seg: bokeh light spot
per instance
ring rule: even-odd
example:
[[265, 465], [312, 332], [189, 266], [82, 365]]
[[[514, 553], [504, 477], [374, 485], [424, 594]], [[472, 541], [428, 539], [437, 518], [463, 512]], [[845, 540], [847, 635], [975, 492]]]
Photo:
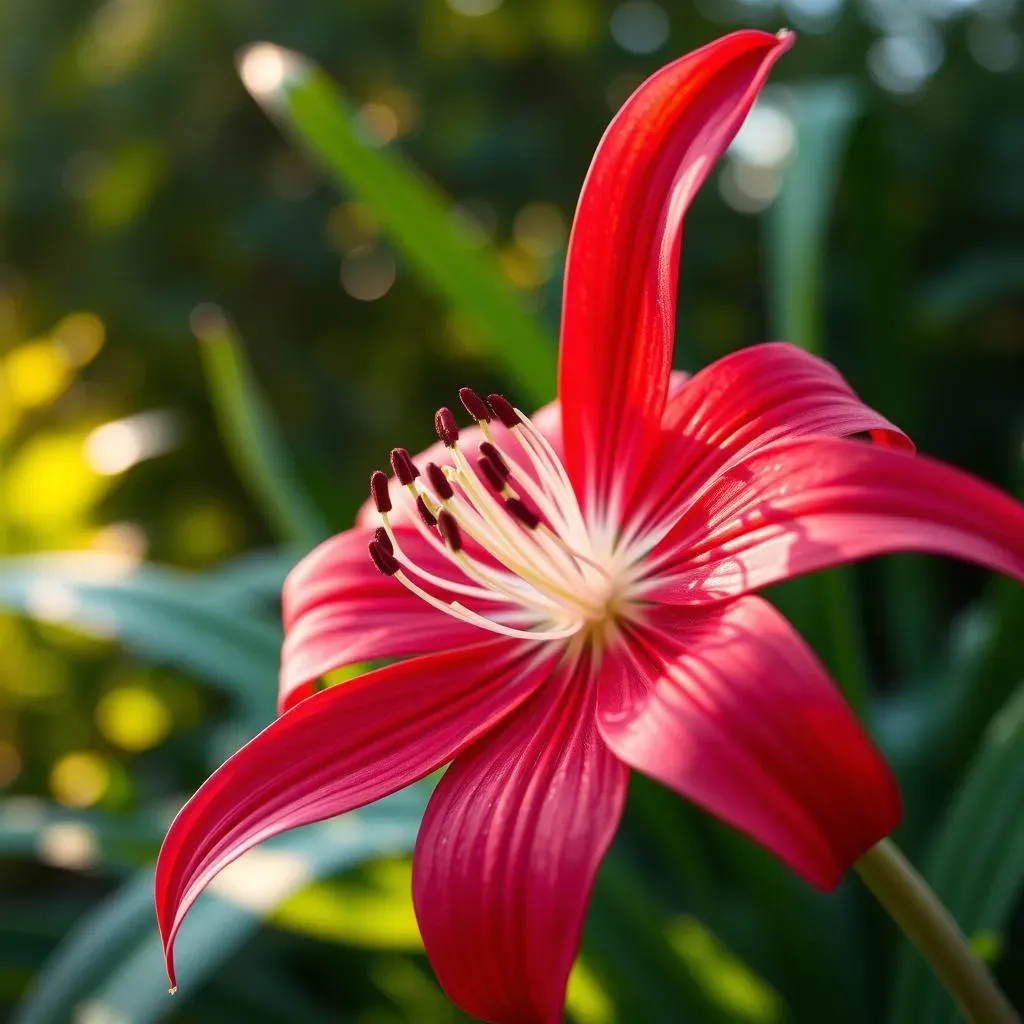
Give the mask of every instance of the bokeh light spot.
[[480, 17], [492, 13], [500, 7], [504, 0], [447, 0], [449, 6], [453, 11], [468, 17]]
[[103, 758], [95, 751], [81, 751], [65, 755], [52, 767], [50, 775], [50, 787], [54, 797], [61, 804], [70, 807], [91, 807], [105, 795], [110, 783], [110, 772]]
[[173, 723], [170, 708], [151, 690], [138, 685], [119, 687], [108, 692], [98, 702], [95, 712], [95, 720], [100, 733], [109, 741], [127, 751], [138, 752], [152, 748], [162, 742], [170, 733]]
[[565, 219], [560, 209], [554, 204], [542, 202], [532, 202], [523, 206], [516, 214], [513, 223], [513, 233], [517, 244], [530, 255], [539, 259], [549, 258], [557, 253], [566, 242], [567, 230]]
[[655, 52], [663, 46], [668, 39], [670, 30], [669, 19], [665, 9], [650, 0], [628, 0], [616, 8], [612, 14], [610, 22], [610, 28], [613, 39], [622, 49], [635, 54], [647, 54]]
[[38, 339], [21, 345], [11, 351], [3, 362], [10, 402], [24, 409], [30, 409], [46, 405], [64, 391], [71, 377], [71, 367], [64, 351], [49, 339]]
[[95, 863], [99, 855], [99, 844], [94, 830], [83, 823], [69, 821], [50, 824], [42, 830], [37, 843], [37, 850], [41, 859], [50, 865], [72, 870], [81, 870], [89, 867]]
[[8, 786], [17, 779], [21, 771], [22, 761], [20, 753], [12, 742], [5, 740], [0, 740], [0, 788]]
[[385, 296], [396, 280], [396, 267], [394, 258], [388, 251], [378, 246], [366, 244], [355, 247], [343, 259], [340, 270], [340, 278], [345, 291], [352, 297], [361, 301], [375, 301]]

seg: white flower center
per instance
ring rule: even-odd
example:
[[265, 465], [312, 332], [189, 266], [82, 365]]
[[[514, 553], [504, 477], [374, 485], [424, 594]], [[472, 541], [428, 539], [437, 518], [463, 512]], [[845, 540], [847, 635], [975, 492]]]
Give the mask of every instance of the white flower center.
[[[375, 473], [370, 486], [383, 525], [369, 549], [376, 566], [437, 609], [487, 630], [513, 637], [554, 640], [587, 633], [599, 643], [616, 635], [618, 623], [635, 612], [630, 596], [637, 572], [626, 552], [616, 548], [614, 531], [589, 529], [567, 474], [551, 444], [528, 418], [499, 396], [489, 396], [490, 410], [475, 392], [461, 390], [462, 403], [477, 420], [485, 439], [474, 467], [460, 441], [454, 418], [449, 409], [440, 409], [434, 422], [451, 458], [448, 466], [428, 465], [424, 476], [403, 448], [392, 451], [392, 466], [415, 510], [412, 519], [426, 543], [444, 558], [445, 570], [436, 573], [420, 563], [404, 548], [392, 522], [391, 496], [384, 473]], [[499, 446], [490, 425], [491, 411], [505, 424], [515, 445]]]

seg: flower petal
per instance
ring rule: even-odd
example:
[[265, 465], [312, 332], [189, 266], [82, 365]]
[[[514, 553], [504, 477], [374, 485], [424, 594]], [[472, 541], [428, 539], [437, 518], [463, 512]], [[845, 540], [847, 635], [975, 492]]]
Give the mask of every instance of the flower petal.
[[174, 820], [161, 848], [156, 875], [157, 914], [173, 984], [172, 942], [186, 911], [214, 876], [247, 849], [280, 832], [337, 815], [385, 796], [429, 774], [487, 731], [524, 700], [545, 679], [562, 648], [502, 638], [389, 666], [319, 693], [295, 706], [237, 752], [203, 784]]
[[923, 457], [914, 457], [857, 441], [819, 438], [775, 443], [728, 468], [698, 495], [653, 557], [646, 599], [678, 604], [697, 604], [743, 594], [783, 579], [876, 554], [899, 551], [933, 552], [961, 558], [1024, 581], [1024, 507], [996, 488], [954, 467]]
[[892, 774], [810, 649], [777, 611], [759, 598], [750, 597], [710, 611], [660, 607], [652, 609], [637, 637], [648, 660], [642, 664], [621, 657], [601, 676], [598, 724], [606, 743], [625, 763], [659, 780], [768, 848], [810, 883], [827, 890], [835, 886], [851, 863], [896, 827], [901, 815], [900, 797]]
[[638, 491], [644, 495], [644, 506], [628, 518], [642, 525], [678, 518], [679, 508], [690, 500], [695, 490], [723, 467], [781, 438], [817, 435], [847, 436], [868, 433], [878, 443], [913, 452], [913, 442], [887, 419], [863, 403], [833, 365], [788, 343], [777, 342], [750, 346], [719, 359], [695, 375], [686, 386], [670, 397], [663, 417], [660, 449]]
[[[357, 527], [324, 541], [290, 572], [283, 589], [283, 612], [285, 632], [280, 671], [279, 708], [283, 712], [312, 693], [315, 681], [331, 670], [361, 661], [430, 653], [477, 642], [486, 635], [479, 628], [437, 610], [390, 577], [385, 577], [373, 564], [367, 551], [374, 530]], [[415, 529], [398, 527], [395, 531], [404, 550], [421, 566], [439, 575], [458, 576], [444, 558], [432, 549]], [[475, 607], [477, 603], [467, 598], [462, 603]]]
[[676, 292], [681, 225], [686, 208], [745, 118], [772, 65], [793, 43], [791, 32], [777, 36], [744, 30], [727, 36], [666, 66], [646, 80], [615, 116], [598, 146], [578, 204], [570, 239], [565, 278], [559, 376], [567, 467], [586, 508], [602, 510], [617, 485], [630, 490], [622, 469], [642, 464], [656, 433], [665, 403], [675, 329]]
[[444, 990], [467, 1013], [491, 1022], [560, 1022], [568, 974], [577, 952], [583, 920], [597, 868], [616, 830], [625, 800], [628, 771], [602, 744], [594, 723], [595, 689], [587, 668], [565, 667], [496, 730], [459, 756], [443, 777], [428, 805], [414, 854], [413, 899], [428, 954]]

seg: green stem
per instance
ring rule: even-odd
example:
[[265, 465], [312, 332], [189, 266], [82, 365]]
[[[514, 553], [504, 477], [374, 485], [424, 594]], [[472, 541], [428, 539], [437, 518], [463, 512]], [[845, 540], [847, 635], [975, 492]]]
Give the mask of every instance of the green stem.
[[972, 951], [958, 925], [925, 882], [892, 842], [885, 838], [856, 862], [854, 866], [867, 886], [911, 942], [923, 955], [969, 1021], [979, 1024], [1019, 1024], [1018, 1016], [985, 967]]

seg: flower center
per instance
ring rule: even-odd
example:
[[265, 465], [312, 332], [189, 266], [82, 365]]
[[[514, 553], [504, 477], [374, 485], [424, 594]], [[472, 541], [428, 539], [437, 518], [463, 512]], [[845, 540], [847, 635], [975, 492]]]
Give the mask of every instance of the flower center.
[[[392, 494], [387, 476], [378, 469], [371, 477], [371, 495], [382, 521], [369, 550], [376, 567], [446, 614], [502, 635], [535, 639], [561, 639], [588, 633], [598, 642], [615, 636], [618, 623], [635, 611], [629, 597], [633, 575], [611, 532], [589, 530], [566, 472], [555, 450], [531, 420], [500, 395], [489, 395], [487, 402], [467, 387], [458, 392], [464, 408], [476, 422], [483, 436], [472, 461], [451, 410], [443, 407], [435, 415], [435, 428], [449, 455], [448, 464], [428, 463], [422, 473], [405, 449], [393, 449], [390, 463], [412, 509], [412, 521], [438, 560], [421, 555], [419, 563], [402, 544], [394, 529]], [[495, 419], [506, 428], [508, 441], [499, 445], [493, 425]]]

